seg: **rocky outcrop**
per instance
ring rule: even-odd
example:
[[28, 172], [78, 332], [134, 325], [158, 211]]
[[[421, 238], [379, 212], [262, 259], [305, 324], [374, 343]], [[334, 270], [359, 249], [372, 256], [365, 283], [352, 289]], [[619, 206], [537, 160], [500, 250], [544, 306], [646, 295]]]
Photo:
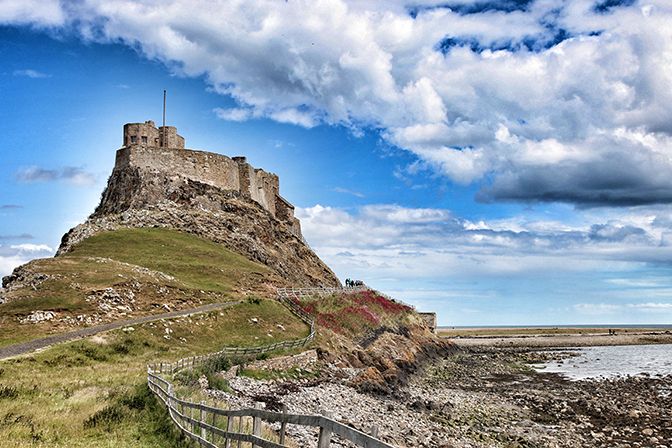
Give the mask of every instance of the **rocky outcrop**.
[[76, 244], [86, 238], [100, 232], [128, 227], [164, 227], [187, 232], [218, 243], [253, 260], [268, 266], [289, 282], [298, 286], [340, 286], [338, 279], [288, 224], [277, 219], [255, 201], [235, 191], [225, 190], [172, 173], [128, 167], [114, 170], [104, 191], [100, 205], [86, 222], [72, 229], [63, 237], [58, 254], [66, 253]]

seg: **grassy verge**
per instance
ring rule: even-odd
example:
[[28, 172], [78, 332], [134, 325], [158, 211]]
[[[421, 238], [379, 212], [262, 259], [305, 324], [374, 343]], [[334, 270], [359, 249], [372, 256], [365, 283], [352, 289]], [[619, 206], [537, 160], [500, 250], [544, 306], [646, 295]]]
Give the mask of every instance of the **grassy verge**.
[[232, 308], [208, 314], [146, 324], [131, 331], [119, 330], [80, 341], [56, 346], [35, 355], [0, 361], [0, 440], [3, 447], [136, 447], [181, 446], [165, 413], [145, 387], [146, 363], [158, 360], [172, 361], [183, 357], [215, 351], [224, 346], [251, 346], [306, 336], [308, 328], [278, 303], [262, 300], [259, 304], [245, 303]]

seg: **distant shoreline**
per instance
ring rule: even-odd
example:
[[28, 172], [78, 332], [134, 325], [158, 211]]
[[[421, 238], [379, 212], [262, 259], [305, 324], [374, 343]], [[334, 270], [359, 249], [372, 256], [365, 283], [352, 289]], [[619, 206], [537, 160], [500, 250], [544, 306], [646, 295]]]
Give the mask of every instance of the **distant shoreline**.
[[[626, 328], [614, 326], [597, 328], [557, 327], [542, 328], [538, 327], [494, 328], [465, 328], [461, 329], [454, 327], [437, 329], [437, 334], [462, 347], [470, 347], [485, 346], [496, 347], [547, 348], [560, 347], [564, 348], [575, 347], [618, 345], [672, 344], [672, 327], [668, 328]], [[616, 334], [610, 334], [608, 330], [613, 330]]]
[[460, 325], [450, 326], [452, 325], [437, 326], [437, 330], [448, 330], [452, 329], [459, 330], [482, 330], [486, 329], [490, 330], [525, 329], [539, 329], [543, 330], [548, 329], [607, 329], [611, 328], [620, 329], [640, 329], [663, 330], [672, 330], [672, 324], [564, 324], [562, 325], [470, 325], [464, 326]]

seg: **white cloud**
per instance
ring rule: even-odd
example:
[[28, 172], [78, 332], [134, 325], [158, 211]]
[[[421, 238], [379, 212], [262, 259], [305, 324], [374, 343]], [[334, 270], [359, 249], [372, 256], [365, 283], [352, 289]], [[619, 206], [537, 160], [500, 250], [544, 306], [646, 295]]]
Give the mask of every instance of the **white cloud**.
[[53, 252], [54, 250], [49, 246], [45, 244], [37, 244], [23, 243], [25, 244], [10, 245], [10, 249], [13, 249], [20, 252], [34, 253], [37, 252]]
[[96, 0], [69, 3], [26, 1], [2, 2], [0, 22], [52, 27], [62, 23], [77, 29], [84, 38], [104, 42], [122, 42], [141, 50], [149, 58], [163, 60], [174, 72], [187, 76], [204, 76], [215, 91], [234, 97], [238, 107], [214, 110], [222, 119], [239, 121], [262, 117], [310, 128], [321, 123], [342, 124], [357, 133], [364, 127], [378, 128], [385, 139], [417, 155], [426, 165], [459, 183], [492, 182], [482, 193], [484, 200], [561, 201], [590, 205], [621, 205], [672, 202], [672, 120], [672, 71], [664, 69], [672, 64], [672, 10], [668, 0], [651, 0], [646, 3], [595, 12], [593, 2], [578, 0], [535, 1], [523, 9], [470, 13], [457, 5], [450, 10], [431, 0], [415, 6], [411, 15], [404, 1], [356, 2], [341, 0], [244, 1], [176, 0], [162, 2], [135, 0], [118, 3]]
[[253, 114], [252, 109], [240, 108], [230, 108], [226, 109], [220, 108], [215, 108], [214, 111], [218, 118], [228, 121], [232, 121], [239, 122], [245, 121], [251, 118]]
[[26, 77], [34, 79], [45, 78], [47, 78], [51, 76], [51, 75], [32, 69], [24, 69], [20, 70], [17, 70], [13, 71], [13, 75], [16, 76]]
[[632, 304], [628, 304], [627, 307], [636, 309], [640, 310], [656, 312], [654, 311], [672, 311], [672, 303], [660, 303], [646, 302], [648, 303]]
[[[410, 208], [385, 204], [363, 206], [353, 211], [318, 205], [308, 208], [297, 208], [297, 216], [301, 221], [304, 234], [308, 241], [337, 273], [347, 276], [355, 272], [365, 278], [428, 279], [459, 279], [506, 275], [533, 278], [572, 272], [596, 272], [627, 271], [640, 267], [643, 263], [668, 264], [672, 257], [672, 248], [660, 246], [650, 219], [642, 219], [639, 226], [633, 225], [634, 220], [630, 215], [612, 216], [603, 224], [577, 224], [572, 226], [558, 221], [518, 217], [502, 220], [471, 222], [444, 209]], [[649, 298], [664, 297], [670, 290], [649, 288], [644, 291]], [[613, 279], [608, 283], [625, 288], [625, 280]], [[634, 287], [645, 288], [641, 282]]]
[[652, 302], [645, 303], [612, 304], [602, 303], [580, 303], [573, 306], [574, 310], [582, 314], [596, 315], [613, 314], [625, 312], [659, 313], [667, 313], [672, 312], [672, 303]]
[[36, 1], [14, 0], [3, 0], [0, 4], [0, 23], [38, 25], [47, 27], [61, 25], [65, 22], [65, 13], [59, 0], [44, 0]]
[[18, 181], [26, 183], [45, 182], [62, 181], [77, 186], [90, 186], [95, 184], [96, 180], [96, 176], [80, 167], [65, 167], [57, 169], [49, 169], [36, 166], [31, 166], [20, 169], [15, 173], [15, 177]]
[[589, 303], [580, 303], [573, 306], [574, 310], [582, 314], [597, 315], [609, 314], [613, 314], [621, 310], [623, 306], [614, 304], [600, 303], [595, 304]]
[[35, 258], [40, 258], [52, 256], [55, 252], [53, 248], [45, 244], [34, 244], [26, 243], [7, 246], [0, 245], [0, 277], [10, 274], [13, 269]]
[[363, 193], [345, 188], [341, 187], [335, 187], [334, 186], [333, 191], [340, 193], [351, 195], [360, 198], [364, 198], [365, 196]]

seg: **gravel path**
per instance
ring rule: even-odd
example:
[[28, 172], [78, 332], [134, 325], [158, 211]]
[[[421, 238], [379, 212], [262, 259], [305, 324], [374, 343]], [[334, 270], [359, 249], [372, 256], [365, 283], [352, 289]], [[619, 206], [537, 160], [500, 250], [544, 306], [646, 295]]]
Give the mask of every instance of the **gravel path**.
[[83, 328], [79, 330], [54, 335], [21, 343], [15, 344], [0, 348], [0, 360], [27, 353], [56, 344], [70, 341], [94, 335], [100, 333], [132, 325], [138, 325], [149, 322], [158, 320], [167, 319], [208, 312], [233, 306], [242, 303], [239, 301], [210, 304], [188, 309], [147, 316], [124, 320]]

